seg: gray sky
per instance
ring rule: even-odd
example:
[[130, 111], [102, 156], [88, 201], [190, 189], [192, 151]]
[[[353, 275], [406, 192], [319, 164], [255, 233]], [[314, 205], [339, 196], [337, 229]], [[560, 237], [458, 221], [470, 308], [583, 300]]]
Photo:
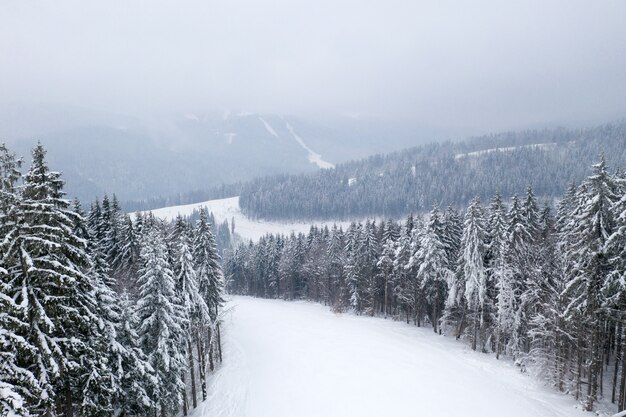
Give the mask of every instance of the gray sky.
[[74, 0], [3, 0], [0, 4], [0, 102], [55, 102], [138, 114], [187, 112], [202, 109], [234, 108], [258, 112], [328, 115], [341, 114], [411, 119], [428, 125], [468, 127], [485, 131], [548, 124], [587, 124], [626, 116], [626, 1], [558, 0], [520, 1], [298, 0], [118, 0], [96, 1]]

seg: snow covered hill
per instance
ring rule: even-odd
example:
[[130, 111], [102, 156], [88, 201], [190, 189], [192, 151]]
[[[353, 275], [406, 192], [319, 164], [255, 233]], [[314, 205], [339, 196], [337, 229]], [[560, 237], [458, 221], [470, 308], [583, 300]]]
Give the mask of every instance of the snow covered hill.
[[[291, 233], [306, 233], [310, 230], [311, 222], [305, 222], [297, 223], [257, 220], [251, 219], [245, 216], [241, 211], [239, 207], [239, 197], [232, 197], [223, 199], [211, 200], [193, 204], [167, 207], [153, 210], [150, 211], [157, 217], [167, 220], [174, 220], [178, 214], [185, 216], [189, 216], [195, 211], [205, 206], [215, 217], [217, 222], [220, 223], [227, 219], [230, 224], [234, 218], [235, 224], [235, 233], [244, 239], [249, 240], [256, 241], [266, 234], [271, 233], [279, 233], [287, 235]], [[314, 223], [318, 225], [331, 227], [335, 222], [332, 221]], [[347, 227], [349, 222], [343, 222], [336, 222], [339, 226]]]
[[544, 386], [508, 362], [498, 361], [492, 356], [473, 352], [454, 339], [435, 335], [431, 330], [382, 319], [334, 314], [324, 306], [302, 302], [287, 302], [235, 296], [230, 303], [232, 314], [226, 325], [225, 358], [223, 366], [213, 377], [210, 398], [192, 413], [192, 417], [358, 417], [402, 416], [441, 417], [589, 417], [593, 414], [580, 411], [572, 398]]
[[407, 147], [442, 137], [451, 137], [438, 129], [425, 129], [414, 123], [395, 121], [385, 121], [337, 116], [321, 118], [235, 111], [208, 111], [203, 108], [156, 116], [125, 114], [112, 114], [55, 104], [14, 104], [0, 105], [0, 136], [21, 156], [28, 158], [31, 149], [39, 140], [45, 145], [52, 165], [63, 172], [69, 197], [89, 201], [105, 193], [115, 193], [121, 201], [145, 200], [155, 196], [174, 196], [182, 191], [204, 189], [249, 180], [261, 176], [289, 173], [310, 173], [322, 168], [332, 168], [334, 164]]

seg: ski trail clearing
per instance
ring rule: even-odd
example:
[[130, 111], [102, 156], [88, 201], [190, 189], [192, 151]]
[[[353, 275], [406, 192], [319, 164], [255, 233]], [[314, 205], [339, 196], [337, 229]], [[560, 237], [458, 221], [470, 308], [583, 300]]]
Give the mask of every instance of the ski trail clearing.
[[291, 134], [301, 147], [308, 152], [308, 158], [309, 162], [316, 164], [319, 168], [324, 169], [331, 169], [335, 167], [335, 165], [327, 161], [323, 160], [321, 155], [315, 152], [310, 148], [306, 144], [301, 137], [297, 134], [292, 126], [288, 123], [286, 123], [286, 127]]
[[348, 314], [336, 315], [323, 306], [304, 302], [288, 302], [235, 296], [229, 303], [232, 313], [225, 326], [225, 356], [222, 368], [211, 378], [211, 397], [192, 413], [192, 417], [378, 417], [387, 415], [429, 417], [591, 417], [591, 413], [580, 411], [572, 398], [544, 386], [508, 362], [496, 360], [493, 355], [476, 353], [454, 339], [433, 334], [431, 329], [420, 329], [403, 323], [379, 318], [359, 317]]

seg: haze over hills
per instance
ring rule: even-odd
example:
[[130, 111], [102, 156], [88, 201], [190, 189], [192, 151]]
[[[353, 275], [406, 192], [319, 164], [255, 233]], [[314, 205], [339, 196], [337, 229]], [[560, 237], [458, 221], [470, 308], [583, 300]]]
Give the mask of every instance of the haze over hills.
[[320, 119], [244, 112], [192, 112], [174, 116], [142, 118], [116, 114], [108, 114], [70, 107], [41, 105], [37, 106], [11, 105], [0, 112], [0, 137], [28, 161], [30, 148], [39, 140], [46, 146], [51, 163], [65, 174], [68, 196], [89, 200], [104, 193], [115, 193], [122, 200], [140, 200], [156, 196], [165, 196], [191, 190], [204, 189], [272, 174], [313, 172], [349, 160], [362, 158], [373, 154], [401, 149], [438, 138], [447, 138], [451, 135], [440, 129], [425, 129], [410, 123], [362, 118], [355, 116], [339, 116]]

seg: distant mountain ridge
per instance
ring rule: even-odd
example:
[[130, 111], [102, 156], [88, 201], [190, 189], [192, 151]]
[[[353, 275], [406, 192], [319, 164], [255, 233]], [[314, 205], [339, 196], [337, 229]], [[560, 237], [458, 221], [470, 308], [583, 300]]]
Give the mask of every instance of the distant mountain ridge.
[[[89, 200], [105, 193], [115, 193], [121, 201], [141, 200], [174, 195], [190, 190], [203, 190], [253, 179], [259, 176], [289, 173], [305, 173], [332, 167], [338, 163], [391, 149], [400, 149], [426, 140], [430, 133], [387, 122], [348, 118], [312, 120], [288, 116], [242, 112], [190, 112], [174, 116], [145, 120], [123, 115], [93, 113], [83, 109], [47, 107], [34, 108], [16, 106], [0, 110], [0, 137], [28, 161], [30, 148], [39, 140], [45, 145], [51, 164], [64, 173], [68, 196]], [[379, 138], [388, 135], [383, 142]]]
[[614, 169], [626, 167], [626, 121], [621, 121], [585, 129], [549, 129], [495, 134], [472, 138], [465, 141], [436, 143], [337, 165], [335, 169], [309, 174], [294, 174], [260, 178], [243, 184], [240, 199], [241, 210], [248, 216], [267, 219], [340, 219], [373, 216], [400, 216], [411, 212], [428, 210], [434, 205], [465, 205], [476, 195], [488, 200], [498, 191], [506, 197], [523, 193], [528, 185], [532, 185], [535, 194], [545, 199], [551, 199], [561, 195], [572, 181], [579, 181], [589, 174], [591, 165], [604, 154], [608, 164]]

